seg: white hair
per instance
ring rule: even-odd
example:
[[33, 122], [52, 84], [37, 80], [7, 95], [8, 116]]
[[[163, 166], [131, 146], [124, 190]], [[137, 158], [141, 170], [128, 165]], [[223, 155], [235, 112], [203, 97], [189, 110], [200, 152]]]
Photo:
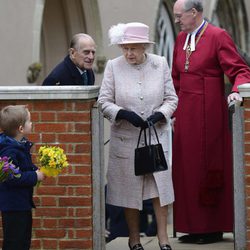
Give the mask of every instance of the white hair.
[[189, 10], [193, 8], [194, 8], [199, 12], [203, 12], [203, 0], [186, 0], [184, 3], [184, 8], [185, 10]]

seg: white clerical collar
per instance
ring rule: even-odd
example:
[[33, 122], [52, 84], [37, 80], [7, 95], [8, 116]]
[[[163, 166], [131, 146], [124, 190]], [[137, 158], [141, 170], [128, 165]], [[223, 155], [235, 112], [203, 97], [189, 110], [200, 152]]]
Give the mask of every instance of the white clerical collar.
[[197, 33], [201, 28], [204, 25], [205, 21], [206, 20], [203, 20], [200, 26], [193, 31], [192, 33], [188, 33], [186, 39], [183, 49], [183, 50], [187, 50], [186, 49], [188, 45], [188, 42], [191, 35], [191, 44], [190, 42], [191, 51], [195, 51], [195, 37]]

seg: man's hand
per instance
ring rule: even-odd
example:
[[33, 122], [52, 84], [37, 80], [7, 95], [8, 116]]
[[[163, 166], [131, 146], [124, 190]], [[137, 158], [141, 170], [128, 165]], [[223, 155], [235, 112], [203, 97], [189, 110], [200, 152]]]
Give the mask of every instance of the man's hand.
[[239, 94], [239, 93], [234, 92], [230, 94], [227, 99], [228, 103], [228, 104], [233, 101], [238, 101], [242, 102], [243, 99], [242, 98]]

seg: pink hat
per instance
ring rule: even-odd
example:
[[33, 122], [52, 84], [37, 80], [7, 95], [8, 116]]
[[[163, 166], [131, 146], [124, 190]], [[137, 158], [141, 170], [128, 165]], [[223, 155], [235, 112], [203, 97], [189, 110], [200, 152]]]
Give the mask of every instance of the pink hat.
[[143, 43], [155, 43], [150, 41], [149, 40], [149, 28], [146, 24], [135, 22], [130, 23], [124, 24], [120, 23], [111, 27], [109, 30], [109, 36], [111, 44], [122, 44]]

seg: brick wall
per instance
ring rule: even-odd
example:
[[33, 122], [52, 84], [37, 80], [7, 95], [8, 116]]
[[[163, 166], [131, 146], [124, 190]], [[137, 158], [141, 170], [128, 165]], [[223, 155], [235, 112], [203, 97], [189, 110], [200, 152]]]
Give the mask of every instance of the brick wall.
[[36, 153], [42, 144], [57, 145], [63, 148], [68, 158], [69, 166], [58, 178], [47, 178], [40, 186], [35, 188], [35, 195], [34, 199], [37, 207], [33, 212], [33, 237], [31, 249], [88, 249], [93, 249], [93, 231], [92, 218], [93, 220], [92, 182], [91, 125], [91, 109], [96, 99], [84, 100], [71, 100], [67, 99], [65, 100], [0, 100], [0, 108], [10, 104], [27, 104], [31, 113], [33, 125], [33, 131], [29, 138], [34, 144], [32, 149], [34, 162], [36, 162]]
[[241, 232], [244, 233], [246, 237], [246, 241], [243, 249], [250, 250], [250, 83], [240, 85], [238, 88], [241, 96], [244, 98], [243, 106], [244, 110], [244, 120], [243, 124], [244, 130], [244, 162], [244, 177], [245, 177], [244, 181], [245, 193], [244, 192], [245, 198], [245, 228], [245, 232]]
[[244, 103], [244, 109], [245, 133], [244, 137], [245, 143], [245, 179], [246, 185], [245, 189], [246, 193], [246, 204], [247, 212], [246, 210], [247, 228], [247, 250], [250, 250], [250, 98], [245, 98]]

